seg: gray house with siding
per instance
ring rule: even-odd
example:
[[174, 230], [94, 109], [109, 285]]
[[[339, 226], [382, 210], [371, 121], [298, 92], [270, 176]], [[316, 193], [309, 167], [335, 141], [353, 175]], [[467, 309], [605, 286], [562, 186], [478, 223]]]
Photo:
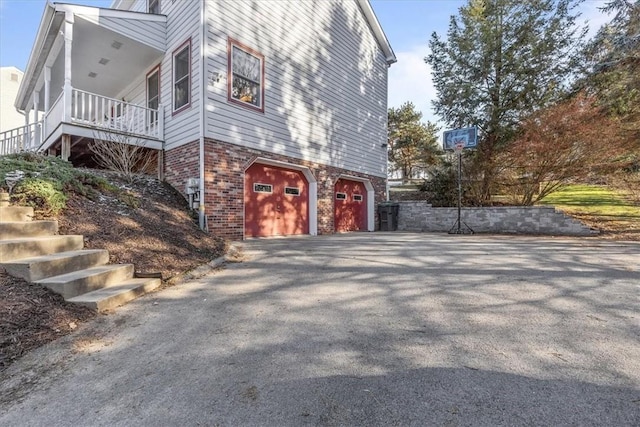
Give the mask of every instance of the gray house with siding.
[[25, 126], [0, 134], [0, 153], [29, 149], [57, 154], [77, 164], [89, 164], [88, 142], [98, 138], [142, 145], [157, 153], [159, 174], [187, 197], [200, 214], [201, 225], [216, 234], [233, 239], [262, 236], [327, 233], [375, 229], [375, 205], [384, 198], [386, 175], [387, 70], [395, 57], [368, 0], [234, 1], [115, 0], [111, 9], [47, 3], [16, 102], [29, 119]]

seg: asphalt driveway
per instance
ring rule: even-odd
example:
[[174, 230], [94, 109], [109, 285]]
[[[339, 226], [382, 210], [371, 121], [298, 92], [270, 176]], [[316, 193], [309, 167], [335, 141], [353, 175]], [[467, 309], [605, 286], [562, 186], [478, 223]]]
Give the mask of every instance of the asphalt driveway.
[[250, 241], [245, 246], [247, 260], [193, 281], [144, 297], [66, 338], [28, 355], [1, 375], [0, 384], [0, 426], [46, 425], [59, 426], [106, 425], [192, 426], [409, 425], [580, 425], [640, 425], [640, 244], [596, 240], [395, 233], [362, 233], [345, 235]]

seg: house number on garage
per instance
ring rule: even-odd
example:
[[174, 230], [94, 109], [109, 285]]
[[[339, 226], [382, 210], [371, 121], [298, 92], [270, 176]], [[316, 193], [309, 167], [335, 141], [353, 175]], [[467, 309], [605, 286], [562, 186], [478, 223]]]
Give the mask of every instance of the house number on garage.
[[254, 183], [254, 192], [263, 193], [272, 193], [272, 185], [268, 184]]

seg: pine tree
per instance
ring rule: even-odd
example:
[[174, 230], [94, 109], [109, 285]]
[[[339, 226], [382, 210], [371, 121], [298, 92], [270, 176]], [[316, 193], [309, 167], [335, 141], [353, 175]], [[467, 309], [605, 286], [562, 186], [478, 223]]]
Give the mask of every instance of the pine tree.
[[610, 114], [620, 118], [626, 129], [630, 138], [640, 139], [640, 1], [614, 0], [607, 3], [601, 10], [613, 15], [612, 20], [601, 28], [585, 50], [586, 78], [577, 85], [578, 90], [586, 87], [590, 92], [597, 94], [600, 104]]
[[416, 110], [412, 103], [407, 102], [398, 108], [390, 108], [388, 112], [389, 158], [391, 170], [400, 172], [403, 180], [415, 178], [421, 171], [425, 171], [429, 166], [438, 162], [439, 151], [437, 134], [438, 129], [434, 123], [421, 123], [422, 113]]
[[478, 126], [480, 130], [479, 146], [474, 159], [478, 178], [481, 182], [480, 203], [490, 202], [492, 185], [498, 170], [496, 155], [514, 136], [522, 119], [539, 109], [548, 106], [560, 99], [568, 88], [576, 69], [575, 58], [587, 29], [578, 28], [576, 7], [583, 0], [469, 0], [468, 4], [459, 10], [459, 15], [451, 17], [446, 40], [434, 32], [429, 43], [431, 52], [425, 60], [431, 67], [438, 97], [433, 103], [437, 114], [452, 128]]

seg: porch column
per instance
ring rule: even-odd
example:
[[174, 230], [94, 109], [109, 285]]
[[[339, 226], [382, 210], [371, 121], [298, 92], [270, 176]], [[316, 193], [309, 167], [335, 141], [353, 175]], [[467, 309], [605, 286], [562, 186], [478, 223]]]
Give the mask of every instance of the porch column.
[[62, 135], [61, 148], [61, 158], [66, 161], [69, 160], [70, 155], [71, 141], [71, 136], [68, 134], [64, 134]]
[[38, 125], [39, 117], [39, 100], [40, 92], [36, 90], [33, 94], [33, 100], [34, 120], [34, 124], [33, 131], [32, 135], [33, 139], [31, 142], [30, 148], [34, 148], [40, 144], [40, 130]]
[[39, 100], [40, 92], [36, 90], [33, 94], [33, 98], [32, 100], [33, 104], [34, 116], [34, 123], [37, 123], [39, 120]]
[[46, 117], [50, 107], [50, 92], [51, 70], [51, 66], [44, 66], [44, 101], [43, 118], [43, 122], [41, 130], [43, 137], [47, 136], [46, 123]]
[[51, 71], [51, 67], [49, 66], [45, 66], [44, 71], [44, 113], [46, 114], [48, 111], [50, 107], [50, 91]]
[[28, 127], [30, 123], [30, 115], [31, 111], [28, 103], [24, 112], [25, 122], [25, 126], [23, 129], [23, 137], [19, 140], [17, 149], [20, 151], [24, 150], [26, 147], [30, 146], [31, 142], [30, 134], [28, 131]]
[[157, 177], [160, 182], [164, 181], [164, 149], [160, 149], [157, 153]]
[[71, 60], [72, 56], [73, 29], [74, 19], [74, 14], [68, 10], [65, 14], [64, 31], [64, 80], [63, 93], [64, 91], [64, 114], [63, 119], [66, 123], [71, 121], [72, 105], [72, 64]]

